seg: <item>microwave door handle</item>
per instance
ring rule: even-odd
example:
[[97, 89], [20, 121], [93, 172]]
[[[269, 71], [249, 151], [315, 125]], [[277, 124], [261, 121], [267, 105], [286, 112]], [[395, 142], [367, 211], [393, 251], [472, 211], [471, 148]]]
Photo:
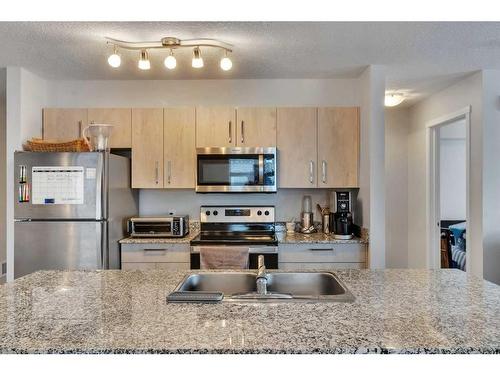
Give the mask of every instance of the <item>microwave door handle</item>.
[[258, 159], [258, 169], [259, 173], [258, 178], [258, 185], [261, 186], [263, 185], [264, 177], [264, 156], [263, 154], [259, 154]]

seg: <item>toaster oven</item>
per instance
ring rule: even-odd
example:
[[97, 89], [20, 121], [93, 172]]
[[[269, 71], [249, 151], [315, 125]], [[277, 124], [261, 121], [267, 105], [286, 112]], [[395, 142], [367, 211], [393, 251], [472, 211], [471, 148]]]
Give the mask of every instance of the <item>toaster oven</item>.
[[189, 232], [189, 216], [176, 216], [154, 217], [138, 217], [130, 218], [128, 222], [128, 231], [131, 237], [185, 237]]

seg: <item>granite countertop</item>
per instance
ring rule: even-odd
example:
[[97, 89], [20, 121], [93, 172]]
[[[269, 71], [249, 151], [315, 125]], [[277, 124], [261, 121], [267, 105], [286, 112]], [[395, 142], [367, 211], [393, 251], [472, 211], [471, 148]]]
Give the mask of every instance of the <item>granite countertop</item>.
[[[320, 232], [309, 234], [280, 232], [276, 232], [279, 243], [286, 244], [309, 244], [320, 243], [339, 244], [362, 243], [367, 243], [367, 241], [357, 237], [350, 240], [340, 240], [336, 239], [330, 234], [325, 234]], [[178, 238], [139, 238], [129, 237], [118, 241], [122, 244], [156, 244], [173, 243], [171, 244], [180, 243], [188, 243], [199, 234], [199, 230], [192, 230], [186, 237]]]
[[456, 270], [338, 270], [337, 274], [356, 297], [355, 303], [272, 303], [166, 304], [165, 297], [184, 276], [184, 272], [152, 271], [40, 271], [0, 287], [0, 352], [9, 353], [267, 353], [500, 353], [500, 287]]
[[340, 244], [363, 243], [367, 243], [367, 241], [357, 237], [353, 237], [352, 239], [348, 240], [335, 239], [333, 234], [325, 234], [321, 232], [313, 233], [309, 234], [305, 234], [297, 232], [292, 233], [284, 232], [277, 232], [278, 242], [284, 244], [312, 244], [316, 243], [331, 244]]
[[166, 238], [155, 237], [147, 238], [127, 237], [119, 241], [120, 244], [182, 244], [187, 243], [188, 245], [190, 241], [199, 234], [199, 230], [191, 230], [188, 235], [184, 237]]

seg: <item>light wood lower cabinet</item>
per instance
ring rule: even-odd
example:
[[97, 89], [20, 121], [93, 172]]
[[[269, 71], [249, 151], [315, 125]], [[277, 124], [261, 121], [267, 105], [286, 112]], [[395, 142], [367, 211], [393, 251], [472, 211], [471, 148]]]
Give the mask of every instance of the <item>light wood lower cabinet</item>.
[[279, 188], [312, 188], [317, 186], [317, 109], [310, 107], [297, 107], [293, 108], [277, 108], [277, 126], [278, 168]]
[[277, 127], [276, 108], [274, 107], [239, 107], [236, 111], [237, 120], [236, 121], [236, 146], [241, 147], [276, 147], [276, 136]]
[[154, 108], [150, 109], [132, 109], [132, 188], [163, 188], [164, 173], [164, 156], [163, 141], [164, 137], [163, 128], [163, 108]]
[[190, 270], [190, 247], [187, 242], [186, 244], [121, 244], [121, 266], [123, 270], [132, 270], [136, 269], [141, 270], [153, 269], [178, 270]]
[[164, 108], [164, 139], [163, 143], [164, 151], [164, 167], [165, 169], [164, 188], [195, 188], [195, 182], [196, 155], [195, 144], [195, 107], [186, 107], [184, 108]]
[[367, 256], [367, 248], [365, 244], [353, 243], [355, 244], [280, 244], [278, 248], [279, 254], [279, 269], [321, 269], [344, 268], [366, 268]]
[[234, 107], [196, 107], [196, 147], [233, 147], [237, 146], [236, 137], [236, 111]]
[[42, 129], [43, 139], [48, 140], [58, 140], [67, 141], [76, 139], [81, 137], [82, 130], [87, 124], [87, 108], [44, 108], [42, 115]]
[[333, 188], [347, 188], [358, 187], [359, 153], [359, 109], [356, 107], [331, 107], [329, 108], [318, 108], [318, 168], [319, 172], [318, 187]]
[[109, 141], [109, 148], [132, 148], [132, 127], [131, 123], [132, 117], [132, 110], [129, 108], [88, 108], [88, 124], [96, 123], [109, 124], [113, 125], [113, 129]]

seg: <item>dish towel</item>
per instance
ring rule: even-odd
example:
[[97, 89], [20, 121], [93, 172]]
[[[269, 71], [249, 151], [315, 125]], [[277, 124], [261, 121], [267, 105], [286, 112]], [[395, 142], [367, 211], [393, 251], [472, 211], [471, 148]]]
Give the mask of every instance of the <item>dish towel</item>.
[[244, 247], [237, 247], [222, 246], [218, 247], [200, 247], [200, 269], [248, 269], [249, 265], [249, 261], [248, 248]]

